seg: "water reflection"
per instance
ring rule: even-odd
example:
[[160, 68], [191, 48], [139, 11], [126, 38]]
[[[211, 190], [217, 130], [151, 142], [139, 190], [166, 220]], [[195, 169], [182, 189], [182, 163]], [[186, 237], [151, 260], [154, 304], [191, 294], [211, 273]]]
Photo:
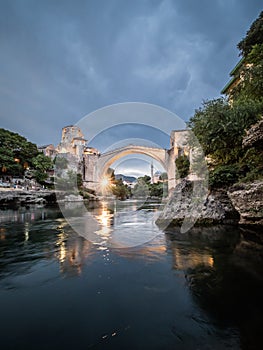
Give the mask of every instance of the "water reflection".
[[29, 205], [25, 207], [19, 207], [15, 209], [9, 208], [8, 208], [4, 210], [0, 210], [0, 224], [13, 222], [14, 223], [34, 222], [34, 221], [50, 219], [52, 218], [54, 219], [58, 217], [62, 217], [62, 215], [56, 206], [52, 207], [46, 207], [35, 205]]
[[109, 241], [111, 237], [111, 233], [112, 231], [111, 227], [113, 224], [113, 215], [111, 211], [112, 210], [109, 210], [106, 202], [102, 202], [102, 204], [98, 211], [95, 215], [95, 217], [100, 225], [100, 229], [95, 231], [96, 234], [100, 237], [100, 241], [95, 243], [100, 247], [97, 249], [102, 250], [107, 250], [108, 244], [109, 246]]
[[[75, 233], [58, 212], [56, 220], [54, 208], [50, 213], [46, 208], [41, 212], [36, 211], [35, 219], [22, 222], [2, 222], [0, 230], [0, 286], [4, 292], [0, 295], [3, 305], [1, 309], [5, 322], [3, 326], [5, 336], [12, 329], [11, 337], [18, 335], [23, 324], [30, 325], [30, 335], [20, 341], [16, 348], [38, 348], [30, 343], [36, 320], [31, 320], [28, 312], [20, 312], [25, 322], [16, 322], [16, 313], [24, 304], [28, 310], [42, 309], [44, 328], [48, 321], [52, 328], [61, 327], [64, 333], [46, 331], [49, 337], [45, 338], [51, 350], [55, 338], [63, 342], [65, 350], [72, 347], [72, 342], [67, 342], [72, 329], [80, 338], [74, 339], [78, 344], [96, 344], [97, 348], [122, 349], [132, 344], [133, 348], [168, 349], [176, 348], [181, 349], [257, 349], [261, 348], [261, 330], [263, 307], [262, 295], [263, 287], [263, 260], [260, 236], [252, 241], [247, 238], [257, 236], [247, 230], [241, 231], [232, 227], [221, 226], [204, 228], [194, 228], [183, 236], [178, 229], [171, 229], [161, 232], [148, 242], [135, 247], [121, 248], [112, 245], [112, 239], [128, 239], [130, 235], [143, 235], [156, 229], [152, 222], [152, 209], [133, 210], [135, 204], [131, 202], [131, 209], [121, 202], [122, 210], [116, 210], [104, 203], [98, 208], [94, 208], [92, 212], [98, 223], [99, 227], [94, 234], [101, 240], [94, 243]], [[103, 339], [104, 334], [115, 334], [117, 329], [124, 329], [129, 324], [128, 330], [113, 337], [116, 342], [96, 343], [97, 338]], [[41, 330], [41, 316], [37, 320], [37, 328]], [[73, 210], [78, 220], [77, 209], [73, 206], [68, 210]], [[5, 337], [4, 345], [8, 344], [9, 338]], [[27, 293], [23, 293], [23, 289], [27, 288]], [[69, 310], [72, 317], [68, 319]]]
[[92, 257], [92, 247], [91, 243], [85, 240], [81, 237], [75, 237], [74, 239], [70, 239], [65, 242], [63, 236], [60, 238], [64, 240], [60, 242], [58, 254], [57, 252], [56, 256], [59, 260], [60, 266], [60, 273], [65, 276], [69, 276], [80, 275], [85, 262], [87, 262], [88, 257]]
[[193, 268], [200, 265], [205, 266], [213, 267], [214, 263], [214, 259], [211, 254], [211, 253], [205, 251], [203, 252], [195, 252], [183, 251], [179, 248], [174, 247], [172, 250], [173, 262], [173, 268], [177, 270], [187, 270], [191, 268]]
[[109, 210], [106, 202], [102, 202], [102, 206], [100, 207], [100, 211], [98, 215], [95, 215], [100, 224], [104, 227], [110, 227], [112, 223], [112, 215]]
[[181, 235], [180, 229], [176, 228], [172, 229], [166, 229], [165, 233], [166, 233], [167, 244], [170, 252], [173, 258], [173, 269], [184, 270], [192, 269], [199, 266], [206, 266], [212, 268], [214, 265], [214, 248], [223, 248], [228, 250], [226, 251], [233, 251], [240, 240], [239, 230], [237, 228], [222, 226], [216, 226], [212, 227], [195, 227], [186, 233]]

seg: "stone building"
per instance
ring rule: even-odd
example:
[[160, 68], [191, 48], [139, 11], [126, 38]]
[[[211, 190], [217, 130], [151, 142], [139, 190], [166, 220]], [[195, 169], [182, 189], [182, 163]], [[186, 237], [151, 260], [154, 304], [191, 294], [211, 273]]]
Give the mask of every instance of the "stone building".
[[53, 144], [48, 144], [50, 145], [46, 145], [40, 146], [38, 147], [38, 151], [43, 153], [46, 156], [51, 157], [49, 158], [54, 159], [57, 153], [57, 151]]
[[175, 158], [176, 157], [184, 155], [189, 155], [189, 150], [188, 139], [189, 131], [187, 130], [172, 130], [170, 136], [170, 149], [172, 149], [174, 153]]
[[76, 156], [79, 161], [83, 158], [82, 157], [84, 150], [86, 146], [86, 141], [82, 132], [80, 128], [77, 126], [69, 125], [71, 126], [67, 126], [62, 129], [62, 136], [61, 141], [57, 147], [57, 151], [58, 153], [69, 154]]
[[226, 86], [222, 89], [221, 94], [227, 95], [229, 99], [229, 102], [232, 103], [232, 97], [234, 90], [237, 86], [244, 81], [244, 79], [246, 72], [254, 65], [246, 62], [244, 56], [236, 65], [230, 73], [231, 80], [225, 85]]
[[86, 147], [84, 150], [83, 155], [83, 184], [88, 188], [93, 188], [94, 183], [96, 183], [97, 179], [97, 172], [96, 174], [98, 160], [100, 156], [100, 154], [98, 150], [94, 148], [90, 147]]

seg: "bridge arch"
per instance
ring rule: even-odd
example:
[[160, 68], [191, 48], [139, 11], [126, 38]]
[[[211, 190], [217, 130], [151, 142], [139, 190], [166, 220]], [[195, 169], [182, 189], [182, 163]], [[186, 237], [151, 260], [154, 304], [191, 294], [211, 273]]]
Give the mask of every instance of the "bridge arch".
[[150, 147], [134, 145], [127, 145], [129, 146], [122, 147], [105, 153], [100, 156], [98, 160], [97, 169], [97, 179], [99, 180], [105, 175], [108, 168], [116, 161], [128, 155], [133, 154], [142, 154], [150, 157], [154, 159], [159, 162], [166, 171], [168, 171], [167, 156], [167, 152], [165, 149]]

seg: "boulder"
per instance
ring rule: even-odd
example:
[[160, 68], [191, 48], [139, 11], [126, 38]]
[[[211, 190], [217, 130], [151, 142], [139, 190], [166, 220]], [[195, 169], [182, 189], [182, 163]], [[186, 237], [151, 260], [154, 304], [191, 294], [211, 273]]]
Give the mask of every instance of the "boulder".
[[237, 211], [240, 213], [240, 224], [250, 224], [263, 225], [263, 181], [259, 180], [252, 183], [247, 183], [237, 184], [231, 187], [228, 192], [228, 195]]
[[[226, 190], [219, 190], [206, 193], [202, 187], [203, 185], [201, 181], [194, 181], [184, 180], [176, 186], [167, 203], [156, 221], [156, 224], [163, 227], [166, 226], [180, 226], [185, 219], [195, 223], [195, 226], [214, 224], [224, 224], [235, 225], [239, 222], [240, 216], [228, 197]], [[198, 196], [198, 191], [194, 191], [194, 187], [196, 188], [201, 187], [200, 196]]]

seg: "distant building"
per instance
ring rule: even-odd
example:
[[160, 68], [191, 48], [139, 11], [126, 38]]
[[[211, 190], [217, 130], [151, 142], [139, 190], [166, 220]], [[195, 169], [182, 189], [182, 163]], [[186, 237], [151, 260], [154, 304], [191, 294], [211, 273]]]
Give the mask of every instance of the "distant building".
[[153, 178], [152, 183], [156, 183], [161, 182], [160, 177], [162, 173], [160, 172], [162, 171], [157, 171], [153, 174]]
[[231, 96], [233, 91], [244, 79], [245, 71], [251, 67], [252, 65], [253, 64], [246, 63], [244, 58], [242, 58], [237, 64], [234, 68], [230, 73], [231, 79], [225, 86], [220, 93], [225, 94], [229, 97], [230, 103], [232, 100]]
[[50, 145], [46, 145], [40, 146], [38, 147], [38, 151], [43, 153], [44, 155], [49, 157], [53, 159], [56, 156], [57, 152], [53, 144], [48, 144]]
[[138, 181], [134, 181], [132, 182], [124, 180], [123, 183], [123, 184], [128, 186], [130, 188], [134, 188], [137, 182]]

